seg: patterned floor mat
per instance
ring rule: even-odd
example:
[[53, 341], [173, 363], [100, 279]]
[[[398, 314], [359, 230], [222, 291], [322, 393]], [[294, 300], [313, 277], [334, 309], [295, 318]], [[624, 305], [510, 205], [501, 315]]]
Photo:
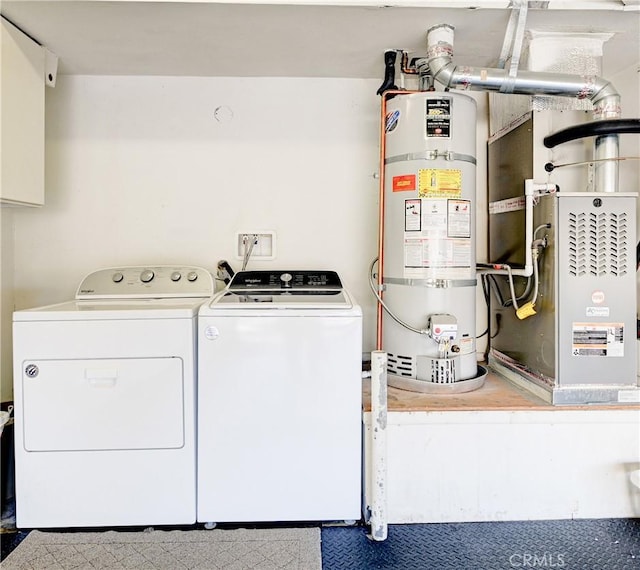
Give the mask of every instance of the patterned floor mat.
[[32, 531], [0, 565], [3, 570], [41, 570], [84, 569], [122, 570], [126, 569], [149, 570], [321, 570], [320, 528], [292, 528], [288, 529], [257, 529], [170, 531], [132, 532], [48, 532]]

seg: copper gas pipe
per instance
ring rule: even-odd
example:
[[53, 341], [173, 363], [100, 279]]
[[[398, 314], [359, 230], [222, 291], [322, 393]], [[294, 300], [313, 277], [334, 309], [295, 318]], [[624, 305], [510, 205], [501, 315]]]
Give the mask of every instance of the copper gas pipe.
[[403, 74], [415, 75], [419, 73], [418, 69], [414, 67], [409, 67], [408, 60], [408, 53], [405, 51], [401, 51], [401, 70]]

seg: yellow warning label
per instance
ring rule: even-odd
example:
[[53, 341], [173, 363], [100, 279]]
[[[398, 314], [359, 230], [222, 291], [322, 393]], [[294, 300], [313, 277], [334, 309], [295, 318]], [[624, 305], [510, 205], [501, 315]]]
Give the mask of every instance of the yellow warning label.
[[462, 195], [462, 175], [461, 170], [455, 169], [419, 169], [418, 192], [419, 198], [433, 198], [437, 197], [458, 198]]

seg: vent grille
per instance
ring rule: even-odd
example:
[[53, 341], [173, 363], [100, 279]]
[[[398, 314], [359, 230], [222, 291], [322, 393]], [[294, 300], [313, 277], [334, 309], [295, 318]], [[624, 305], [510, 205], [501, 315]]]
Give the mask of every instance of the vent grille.
[[441, 384], [445, 384], [454, 383], [456, 380], [456, 372], [455, 359], [446, 359], [442, 358], [436, 359], [431, 359], [431, 382]]
[[387, 372], [392, 375], [408, 377], [413, 377], [413, 367], [414, 365], [412, 356], [395, 355], [395, 354], [388, 353], [387, 358]]
[[569, 212], [568, 218], [569, 256], [569, 274], [576, 277], [610, 276], [621, 277], [627, 274], [629, 261], [627, 253], [629, 232], [628, 227], [628, 217], [626, 213], [598, 212]]

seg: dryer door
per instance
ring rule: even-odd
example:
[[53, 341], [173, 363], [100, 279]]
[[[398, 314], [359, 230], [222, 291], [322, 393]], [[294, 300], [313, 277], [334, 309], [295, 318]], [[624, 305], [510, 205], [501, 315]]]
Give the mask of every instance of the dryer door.
[[184, 421], [183, 360], [176, 357], [156, 358], [52, 360], [25, 361], [22, 365], [24, 446], [27, 451], [62, 451], [152, 449], [181, 448], [184, 444]]

